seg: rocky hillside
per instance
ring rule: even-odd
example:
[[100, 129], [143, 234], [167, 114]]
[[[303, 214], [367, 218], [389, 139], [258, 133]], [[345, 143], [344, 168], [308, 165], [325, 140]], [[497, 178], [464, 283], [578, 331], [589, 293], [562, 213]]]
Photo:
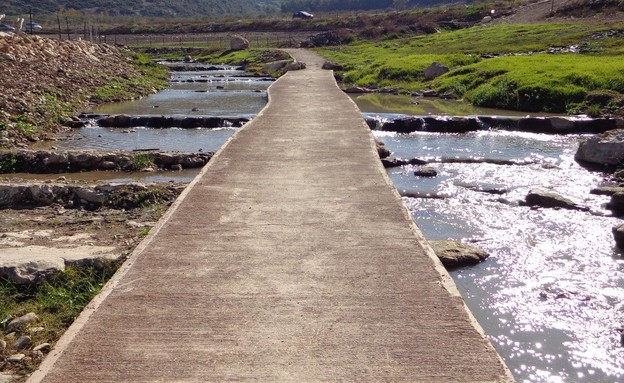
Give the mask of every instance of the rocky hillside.
[[88, 102], [130, 98], [156, 91], [155, 87], [164, 86], [163, 71], [146, 60], [142, 61], [127, 51], [106, 44], [98, 45], [83, 41], [61, 42], [45, 38], [18, 35], [12, 37], [0, 36], [0, 107], [0, 146], [9, 147], [27, 141], [34, 141], [42, 139], [66, 125], [70, 124], [69, 117]]

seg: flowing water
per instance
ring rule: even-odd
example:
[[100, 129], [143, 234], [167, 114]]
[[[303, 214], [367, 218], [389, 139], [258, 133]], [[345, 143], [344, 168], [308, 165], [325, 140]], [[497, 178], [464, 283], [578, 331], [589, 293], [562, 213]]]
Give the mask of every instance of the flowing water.
[[[197, 70], [194, 64], [188, 64], [190, 71], [172, 72], [170, 86], [161, 92], [137, 100], [103, 105], [90, 112], [97, 114], [212, 116], [221, 117], [241, 117], [252, 118], [267, 104], [267, 90], [273, 79], [251, 77], [244, 72], [233, 67], [222, 67], [218, 70]], [[230, 138], [237, 128], [226, 126], [215, 128], [182, 129], [178, 128], [158, 129], [142, 127], [131, 128], [99, 127], [93, 119], [87, 127], [73, 130], [65, 139], [50, 143], [43, 143], [35, 148], [44, 149], [53, 146], [59, 149], [90, 150], [144, 150], [153, 149], [169, 151], [198, 152], [215, 152]], [[110, 182], [169, 182], [190, 182], [200, 170], [192, 169], [178, 172], [140, 173], [115, 173], [99, 172], [63, 174], [67, 179], [82, 180], [91, 180], [104, 179]], [[163, 63], [177, 66], [181, 63]], [[45, 178], [37, 174], [36, 179]], [[19, 175], [27, 179], [27, 175]]]
[[[496, 165], [489, 163], [433, 163], [439, 174], [434, 178], [414, 177], [414, 166], [390, 169], [388, 173], [398, 189], [439, 198], [404, 198], [405, 203], [427, 239], [452, 239], [470, 243], [489, 252], [492, 256], [477, 266], [455, 270], [451, 274], [470, 309], [519, 382], [624, 382], [624, 353], [618, 329], [624, 326], [624, 259], [614, 245], [611, 228], [621, 221], [604, 208], [610, 197], [589, 194], [603, 179], [604, 175], [581, 168], [573, 158], [582, 136], [564, 136], [498, 131], [484, 131], [461, 134], [418, 133], [400, 134], [376, 131], [373, 135], [398, 157], [435, 159], [448, 158], [512, 160], [526, 165]], [[406, 109], [406, 100], [401, 97], [383, 96], [380, 103], [377, 97], [354, 98], [361, 110], [383, 118], [397, 117], [398, 113], [421, 115], [481, 115], [489, 112], [440, 100], [425, 101], [425, 110]], [[588, 212], [546, 209], [533, 209], [519, 205], [530, 189], [538, 187], [553, 190], [589, 208]], [[494, 115], [509, 114], [501, 111], [489, 111]]]
[[[471, 243], [489, 252], [492, 256], [479, 265], [450, 272], [469, 307], [519, 382], [624, 382], [624, 352], [617, 329], [624, 326], [624, 260], [613, 244], [611, 229], [620, 220], [609, 216], [604, 206], [609, 197], [592, 195], [588, 192], [602, 181], [602, 174], [586, 171], [575, 163], [573, 156], [581, 136], [562, 136], [490, 131], [462, 134], [443, 134], [422, 132], [406, 135], [384, 132], [373, 132], [397, 157], [438, 159], [444, 157], [515, 160], [526, 165], [496, 165], [489, 163], [434, 163], [439, 175], [432, 179], [414, 177], [414, 166], [390, 169], [389, 174], [397, 188], [446, 198], [404, 198], [405, 204], [428, 239], [453, 239]], [[217, 71], [174, 72], [170, 89], [138, 101], [105, 106], [94, 112], [100, 113], [213, 115], [220, 116], [254, 116], [265, 104], [269, 81], [248, 77], [233, 68]], [[225, 127], [218, 129], [125, 129], [91, 127], [76, 130], [68, 140], [54, 143], [58, 148], [120, 150], [149, 149], [192, 151], [215, 151], [236, 129]], [[414, 100], [405, 96], [368, 95], [352, 97], [364, 113], [379, 114], [382, 119], [399, 114], [424, 115], [511, 115], [507, 111], [478, 109], [460, 102], [430, 99]], [[552, 189], [589, 208], [588, 212], [528, 208], [516, 204], [534, 187]], [[151, 182], [190, 181], [198, 171], [186, 171], [179, 173], [86, 173], [72, 178]], [[497, 190], [497, 194], [486, 193], [491, 189]]]

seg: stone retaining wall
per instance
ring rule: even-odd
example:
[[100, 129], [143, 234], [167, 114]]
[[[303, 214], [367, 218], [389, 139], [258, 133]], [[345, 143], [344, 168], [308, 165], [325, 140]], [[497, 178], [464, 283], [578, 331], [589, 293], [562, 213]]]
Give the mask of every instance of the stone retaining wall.
[[0, 173], [4, 174], [17, 172], [43, 174], [103, 170], [139, 171], [148, 168], [155, 170], [159, 169], [170, 170], [180, 170], [186, 168], [201, 168], [212, 158], [213, 153], [175, 153], [151, 151], [147, 152], [108, 152], [86, 151], [48, 151], [14, 150], [0, 152]]
[[578, 119], [563, 117], [513, 117], [491, 116], [461, 117], [405, 117], [387, 121], [382, 121], [368, 116], [367, 122], [372, 129], [405, 133], [420, 131], [451, 133], [462, 133], [487, 129], [495, 129], [519, 131], [536, 133], [561, 134], [602, 133], [613, 129], [624, 128], [624, 119], [601, 118], [597, 119]]

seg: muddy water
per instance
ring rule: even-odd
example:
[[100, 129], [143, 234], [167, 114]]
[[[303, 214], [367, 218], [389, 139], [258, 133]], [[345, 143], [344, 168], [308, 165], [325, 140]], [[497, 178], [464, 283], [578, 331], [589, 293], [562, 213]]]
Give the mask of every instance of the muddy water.
[[[590, 195], [589, 191], [603, 180], [603, 174], [588, 171], [577, 165], [573, 158], [581, 136], [556, 136], [510, 132], [483, 131], [464, 134], [413, 133], [409, 135], [381, 132], [373, 132], [397, 157], [438, 159], [443, 157], [504, 159], [530, 164], [521, 166], [485, 164], [432, 164], [440, 174], [433, 179], [414, 177], [412, 165], [388, 171], [398, 189], [446, 197], [442, 199], [424, 198], [404, 198], [404, 202], [427, 239], [453, 239], [475, 244], [492, 254], [489, 259], [477, 266], [450, 272], [467, 304], [519, 382], [624, 382], [624, 352], [617, 329], [624, 326], [624, 258], [614, 246], [610, 228], [621, 221], [604, 208], [610, 197]], [[589, 208], [589, 212], [541, 209], [535, 210], [517, 204], [534, 187], [551, 189]], [[390, 108], [370, 108], [358, 101], [362, 111], [389, 116], [383, 113], [404, 113], [410, 111], [397, 109], [395, 104]], [[456, 115], [483, 114], [482, 110], [448, 110], [442, 114], [438, 108], [436, 114]], [[489, 194], [482, 190], [494, 189], [504, 194]], [[505, 111], [493, 111], [497, 115], [505, 115]], [[418, 110], [417, 115], [429, 113]]]

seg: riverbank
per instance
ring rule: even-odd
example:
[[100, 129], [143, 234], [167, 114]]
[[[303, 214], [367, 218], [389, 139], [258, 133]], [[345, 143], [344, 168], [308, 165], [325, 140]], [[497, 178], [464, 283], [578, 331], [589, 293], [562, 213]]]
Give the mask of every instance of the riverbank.
[[418, 97], [434, 93], [448, 97], [461, 98], [476, 105], [531, 112], [582, 113], [593, 116], [624, 115], [624, 99], [621, 95], [624, 85], [620, 73], [624, 68], [621, 46], [624, 41], [624, 33], [620, 27], [585, 24], [508, 24], [490, 25], [486, 23], [474, 27], [453, 31], [443, 31], [430, 35], [388, 39], [383, 41], [359, 40], [348, 45], [320, 48], [316, 51], [342, 67], [336, 74], [345, 89], [355, 85], [367, 90], [390, 89]]

